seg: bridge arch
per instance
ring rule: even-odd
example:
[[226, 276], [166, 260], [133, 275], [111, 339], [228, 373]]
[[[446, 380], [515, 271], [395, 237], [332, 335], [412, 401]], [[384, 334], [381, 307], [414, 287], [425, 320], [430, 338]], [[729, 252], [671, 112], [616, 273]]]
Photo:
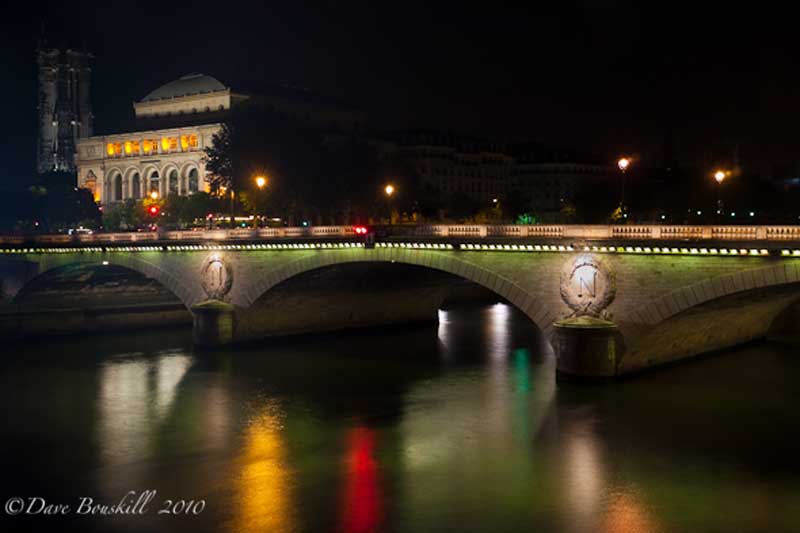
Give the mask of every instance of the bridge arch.
[[358, 255], [342, 251], [328, 251], [317, 253], [292, 261], [272, 270], [241, 286], [232, 297], [232, 303], [241, 310], [245, 311], [270, 290], [281, 283], [298, 275], [332, 266], [357, 263], [391, 263], [423, 267], [447, 273], [475, 283], [493, 292], [517, 308], [524, 314], [538, 327], [545, 339], [550, 341], [553, 333], [552, 323], [556, 318], [556, 310], [544, 304], [539, 298], [500, 274], [450, 254], [398, 248], [367, 250]]
[[22, 281], [11, 296], [11, 302], [17, 302], [17, 297], [28, 287], [46, 275], [58, 269], [74, 265], [113, 265], [123, 267], [153, 279], [174, 295], [190, 311], [192, 305], [203, 299], [199, 295], [177, 277], [168, 273], [159, 266], [139, 258], [132, 254], [97, 255], [93, 254], [81, 254], [77, 256], [70, 254], [55, 254], [53, 255], [44, 255], [37, 257], [38, 270], [35, 274]]
[[723, 297], [753, 290], [773, 287], [800, 282], [795, 263], [782, 261], [776, 264], [760, 268], [743, 270], [706, 279], [675, 290], [653, 301], [643, 309], [642, 314], [645, 324], [656, 325], [688, 309]]
[[[729, 348], [750, 341], [766, 338], [780, 317], [788, 310], [800, 302], [800, 272], [795, 261], [782, 260], [776, 264], [713, 276], [672, 291], [655, 299], [634, 314], [629, 322], [622, 328], [625, 338], [633, 341], [620, 361], [619, 373], [625, 373], [703, 353]], [[791, 324], [796, 333], [797, 325]]]

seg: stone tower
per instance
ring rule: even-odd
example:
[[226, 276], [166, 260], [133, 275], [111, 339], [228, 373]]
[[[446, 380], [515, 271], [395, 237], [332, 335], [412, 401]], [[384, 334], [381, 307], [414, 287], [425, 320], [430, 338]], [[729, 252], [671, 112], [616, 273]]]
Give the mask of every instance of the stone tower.
[[90, 63], [93, 56], [89, 53], [51, 48], [42, 43], [37, 49], [38, 75], [38, 111], [39, 131], [37, 151], [37, 172], [42, 173], [53, 171], [75, 172], [75, 149], [77, 139], [92, 136], [93, 119], [90, 103]]

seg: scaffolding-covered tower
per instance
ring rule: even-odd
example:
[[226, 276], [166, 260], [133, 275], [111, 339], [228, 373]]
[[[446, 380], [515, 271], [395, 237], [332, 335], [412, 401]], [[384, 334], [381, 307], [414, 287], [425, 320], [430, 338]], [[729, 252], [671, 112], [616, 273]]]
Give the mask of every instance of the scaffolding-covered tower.
[[39, 71], [38, 111], [39, 129], [37, 152], [37, 172], [42, 173], [53, 171], [76, 172], [75, 153], [77, 139], [91, 136], [93, 127], [90, 100], [91, 54], [68, 49], [64, 50], [49, 48], [42, 43], [37, 49], [37, 59]]

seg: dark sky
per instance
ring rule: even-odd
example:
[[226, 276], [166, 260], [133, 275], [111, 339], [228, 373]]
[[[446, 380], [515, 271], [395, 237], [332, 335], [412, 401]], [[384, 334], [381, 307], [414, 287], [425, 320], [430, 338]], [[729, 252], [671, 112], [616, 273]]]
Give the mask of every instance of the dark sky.
[[43, 21], [51, 44], [86, 45], [96, 56], [93, 74], [93, 105], [98, 130], [109, 131], [132, 113], [131, 103], [167, 81], [189, 72], [204, 72], [235, 88], [261, 82], [290, 82], [353, 103], [367, 111], [373, 128], [432, 127], [506, 139], [525, 138], [613, 157], [623, 151], [636, 154], [649, 163], [659, 164], [666, 137], [673, 137], [680, 161], [709, 164], [738, 144], [745, 168], [764, 171], [798, 172], [800, 47], [793, 14], [763, 3], [738, 6], [731, 2], [714, 7], [702, 2], [643, 7], [633, 3], [595, 2], [554, 2], [545, 7], [505, 8], [498, 2], [265, 3], [224, 1], [196, 2], [53, 2], [49, 11], [43, 2], [30, 2], [18, 12], [5, 11], [2, 22], [2, 64], [6, 66], [1, 89], [7, 137], [0, 145], [5, 178], [30, 175], [35, 149], [35, 47]]

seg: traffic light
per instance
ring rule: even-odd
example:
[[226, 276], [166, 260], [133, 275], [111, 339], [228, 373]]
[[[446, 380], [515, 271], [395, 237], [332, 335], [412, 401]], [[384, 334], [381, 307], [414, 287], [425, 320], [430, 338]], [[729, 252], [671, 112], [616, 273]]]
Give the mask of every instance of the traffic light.
[[156, 216], [159, 214], [160, 208], [156, 205], [151, 205], [148, 210], [151, 216]]
[[364, 226], [354, 226], [353, 228], [354, 232], [358, 235], [365, 235], [368, 233], [368, 229]]

